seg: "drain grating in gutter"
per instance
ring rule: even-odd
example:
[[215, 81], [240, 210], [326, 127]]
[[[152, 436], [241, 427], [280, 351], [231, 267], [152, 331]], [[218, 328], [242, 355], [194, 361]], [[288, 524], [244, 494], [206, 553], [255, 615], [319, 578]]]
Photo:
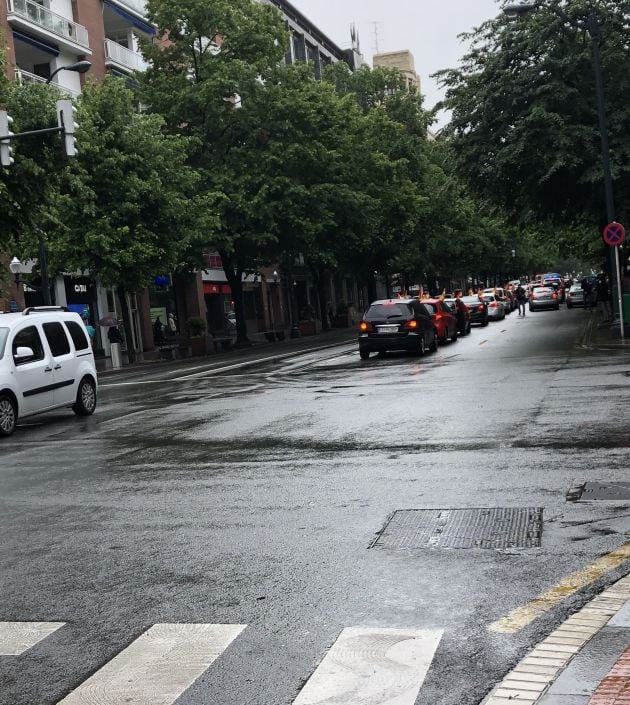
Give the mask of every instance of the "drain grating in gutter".
[[568, 492], [566, 496], [567, 501], [571, 502], [586, 501], [630, 501], [630, 483], [624, 482], [610, 482], [594, 481], [596, 482], [575, 483]]
[[405, 549], [427, 548], [490, 549], [533, 548], [541, 546], [543, 515], [543, 508], [473, 508], [469, 509], [429, 509], [397, 510], [389, 519], [370, 547]]

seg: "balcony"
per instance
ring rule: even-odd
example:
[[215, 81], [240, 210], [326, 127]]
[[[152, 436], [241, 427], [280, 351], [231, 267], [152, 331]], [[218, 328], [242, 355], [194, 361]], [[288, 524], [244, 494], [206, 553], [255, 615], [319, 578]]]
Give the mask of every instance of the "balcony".
[[113, 3], [118, 5], [124, 9], [131, 11], [140, 17], [146, 18], [146, 2], [143, 0], [112, 0]]
[[[15, 78], [20, 83], [31, 82], [47, 84], [47, 79], [22, 69], [16, 68], [15, 73]], [[54, 82], [53, 82], [48, 85], [50, 85], [58, 90], [60, 94], [66, 97], [74, 98], [78, 97], [81, 93]]]
[[8, 8], [7, 21], [12, 24], [42, 35], [49, 39], [81, 54], [90, 54], [88, 33], [85, 27], [55, 13], [32, 0], [7, 0]]
[[148, 65], [143, 58], [142, 55], [127, 48], [110, 39], [105, 39], [105, 49], [106, 65], [115, 67], [124, 71], [143, 71], [147, 69]]

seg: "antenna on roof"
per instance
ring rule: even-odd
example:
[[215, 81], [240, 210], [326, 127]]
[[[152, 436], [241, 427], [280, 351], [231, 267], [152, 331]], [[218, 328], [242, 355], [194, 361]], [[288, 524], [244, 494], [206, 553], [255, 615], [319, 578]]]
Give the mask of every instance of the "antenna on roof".
[[379, 21], [372, 22], [374, 29], [373, 33], [374, 35], [374, 53], [377, 54], [379, 53], [380, 28], [383, 24], [383, 22]]
[[352, 47], [354, 51], [360, 54], [360, 39], [358, 30], [355, 23], [353, 23], [350, 28], [350, 32], [352, 43]]

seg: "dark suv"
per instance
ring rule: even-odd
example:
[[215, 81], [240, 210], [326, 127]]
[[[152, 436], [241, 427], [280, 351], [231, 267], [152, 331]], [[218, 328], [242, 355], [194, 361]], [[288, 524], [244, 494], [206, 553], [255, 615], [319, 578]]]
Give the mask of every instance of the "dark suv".
[[377, 301], [372, 303], [360, 324], [359, 343], [360, 359], [368, 359], [371, 352], [383, 352], [391, 350], [405, 350], [422, 355], [428, 350], [435, 351], [438, 345], [438, 334], [430, 314], [419, 299], [402, 298]]

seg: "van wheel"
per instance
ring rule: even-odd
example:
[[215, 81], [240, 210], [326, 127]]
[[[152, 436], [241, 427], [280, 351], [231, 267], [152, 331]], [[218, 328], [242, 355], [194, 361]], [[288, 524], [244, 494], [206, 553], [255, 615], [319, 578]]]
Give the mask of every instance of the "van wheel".
[[438, 348], [438, 337], [436, 332], [434, 332], [432, 344], [428, 347], [431, 352], [437, 352]]
[[420, 345], [418, 351], [417, 351], [420, 356], [424, 356], [426, 353], [426, 344], [425, 339], [423, 334], [420, 339]]
[[17, 411], [16, 406], [11, 397], [3, 393], [0, 397], [0, 436], [9, 436], [13, 434], [17, 424]]
[[369, 359], [370, 355], [370, 352], [371, 351], [362, 349], [358, 352], [360, 353], [360, 357], [362, 360], [366, 360]]
[[81, 381], [78, 388], [76, 401], [72, 408], [75, 413], [79, 416], [88, 416], [94, 413], [96, 406], [96, 390], [94, 382], [88, 377], [84, 377]]
[[456, 330], [450, 339], [452, 343], [456, 342], [458, 339], [458, 331]]

